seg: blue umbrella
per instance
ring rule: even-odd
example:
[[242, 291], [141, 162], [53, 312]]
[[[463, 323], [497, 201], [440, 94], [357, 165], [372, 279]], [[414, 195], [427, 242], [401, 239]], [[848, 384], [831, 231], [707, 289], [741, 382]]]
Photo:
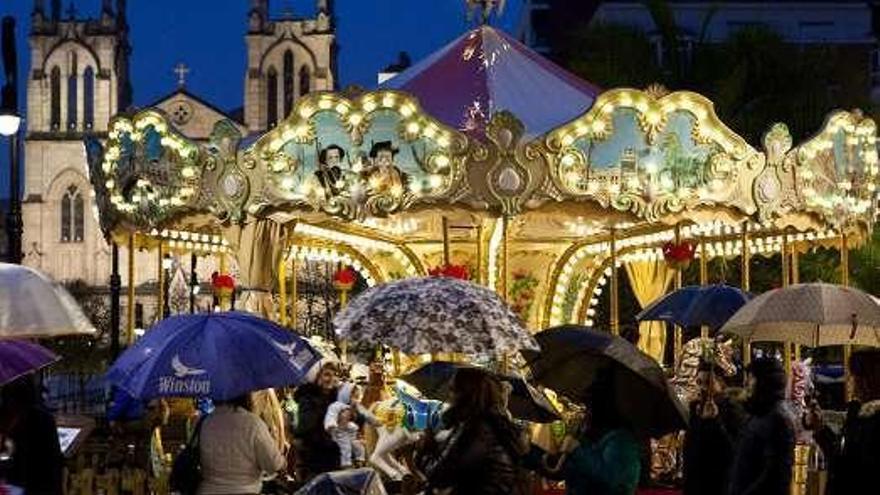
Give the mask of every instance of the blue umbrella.
[[174, 316], [161, 321], [133, 346], [124, 352], [107, 373], [108, 380], [140, 400], [166, 396], [208, 397], [220, 400], [227, 400], [251, 391], [274, 387], [296, 385], [303, 382], [310, 368], [320, 361], [321, 356], [305, 339], [269, 321], [246, 313], [229, 312]]
[[743, 306], [751, 299], [751, 295], [735, 287], [721, 284], [703, 286], [687, 286], [672, 292], [651, 304], [636, 316], [637, 321], [663, 321], [676, 324], [682, 327], [690, 327], [707, 326], [715, 331], [719, 328]]

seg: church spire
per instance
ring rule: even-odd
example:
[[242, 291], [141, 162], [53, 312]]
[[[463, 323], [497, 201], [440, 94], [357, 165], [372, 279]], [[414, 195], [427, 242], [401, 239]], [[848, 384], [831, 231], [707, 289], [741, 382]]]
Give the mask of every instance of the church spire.
[[113, 1], [111, 0], [102, 0], [102, 15], [107, 14], [105, 15], [113, 16]]
[[268, 0], [251, 0], [251, 7], [248, 14], [249, 26], [249, 32], [258, 32], [263, 31], [264, 27], [267, 25], [269, 17], [269, 4]]
[[54, 22], [58, 22], [61, 17], [61, 0], [52, 0], [51, 7], [51, 20]]
[[40, 14], [44, 14], [44, 0], [34, 0], [34, 6], [33, 13], [35, 14], [39, 13]]

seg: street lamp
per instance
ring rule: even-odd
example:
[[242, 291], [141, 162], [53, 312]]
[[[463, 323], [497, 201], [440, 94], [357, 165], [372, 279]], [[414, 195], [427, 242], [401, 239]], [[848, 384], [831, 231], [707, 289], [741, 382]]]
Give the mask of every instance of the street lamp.
[[21, 239], [22, 235], [21, 203], [19, 181], [20, 170], [18, 134], [22, 120], [17, 110], [17, 59], [15, 41], [15, 19], [11, 16], [5, 16], [2, 21], [2, 33], [0, 37], [5, 78], [0, 101], [0, 135], [10, 138], [10, 172], [9, 176], [10, 196], [10, 205], [7, 218], [8, 261], [17, 264], [21, 262], [23, 256]]
[[15, 111], [10, 112], [5, 108], [0, 111], [0, 135], [7, 137], [11, 137], [17, 135], [22, 119]]

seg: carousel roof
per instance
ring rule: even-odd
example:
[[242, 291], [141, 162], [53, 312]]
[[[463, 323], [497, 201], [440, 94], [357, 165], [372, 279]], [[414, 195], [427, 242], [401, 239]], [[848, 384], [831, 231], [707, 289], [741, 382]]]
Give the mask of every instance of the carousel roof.
[[464, 34], [418, 63], [382, 85], [382, 89], [396, 89], [415, 95], [426, 112], [449, 126], [470, 133], [480, 134], [493, 113], [504, 110], [512, 112], [524, 123], [526, 136], [535, 136], [546, 132], [577, 117], [590, 108], [601, 90], [597, 86], [577, 78], [503, 32], [488, 26], [481, 26]]

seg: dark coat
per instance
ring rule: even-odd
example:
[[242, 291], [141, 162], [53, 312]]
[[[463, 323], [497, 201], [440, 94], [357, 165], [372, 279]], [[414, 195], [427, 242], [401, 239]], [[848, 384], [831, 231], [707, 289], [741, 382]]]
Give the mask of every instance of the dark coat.
[[719, 414], [714, 418], [702, 418], [698, 410], [699, 401], [691, 404], [690, 421], [683, 447], [684, 482], [683, 491], [684, 495], [726, 495], [729, 482], [729, 473], [733, 460], [736, 437], [744, 421], [744, 412], [739, 404], [727, 398], [720, 398], [717, 402]]
[[518, 440], [519, 431], [507, 418], [497, 415], [463, 422], [454, 427], [452, 434], [436, 455], [430, 457], [423, 462], [422, 469], [426, 476], [430, 489], [451, 489], [451, 495], [515, 495], [523, 492], [525, 480], [520, 464], [520, 458], [524, 453], [520, 448]]
[[795, 443], [793, 420], [780, 400], [771, 405], [754, 410], [753, 414], [744, 427], [736, 446], [731, 473], [731, 481], [728, 493], [739, 495], [789, 495]]
[[297, 388], [294, 393], [294, 399], [298, 406], [298, 422], [293, 432], [294, 444], [296, 451], [297, 470], [302, 477], [310, 478], [318, 474], [340, 469], [340, 457], [339, 448], [324, 428], [324, 421], [327, 409], [338, 398], [336, 389], [327, 391], [314, 384], [308, 383]]
[[51, 414], [41, 407], [33, 406], [18, 416], [7, 436], [13, 443], [15, 449], [9, 463], [6, 480], [13, 485], [23, 487], [26, 495], [62, 495], [63, 455], [60, 448], [55, 420]]
[[826, 456], [829, 470], [829, 480], [826, 495], [844, 495], [862, 492], [866, 487], [875, 486], [878, 473], [880, 473], [880, 401], [872, 401], [864, 405], [852, 404], [841, 436], [834, 435], [827, 427], [816, 433], [816, 439]]

